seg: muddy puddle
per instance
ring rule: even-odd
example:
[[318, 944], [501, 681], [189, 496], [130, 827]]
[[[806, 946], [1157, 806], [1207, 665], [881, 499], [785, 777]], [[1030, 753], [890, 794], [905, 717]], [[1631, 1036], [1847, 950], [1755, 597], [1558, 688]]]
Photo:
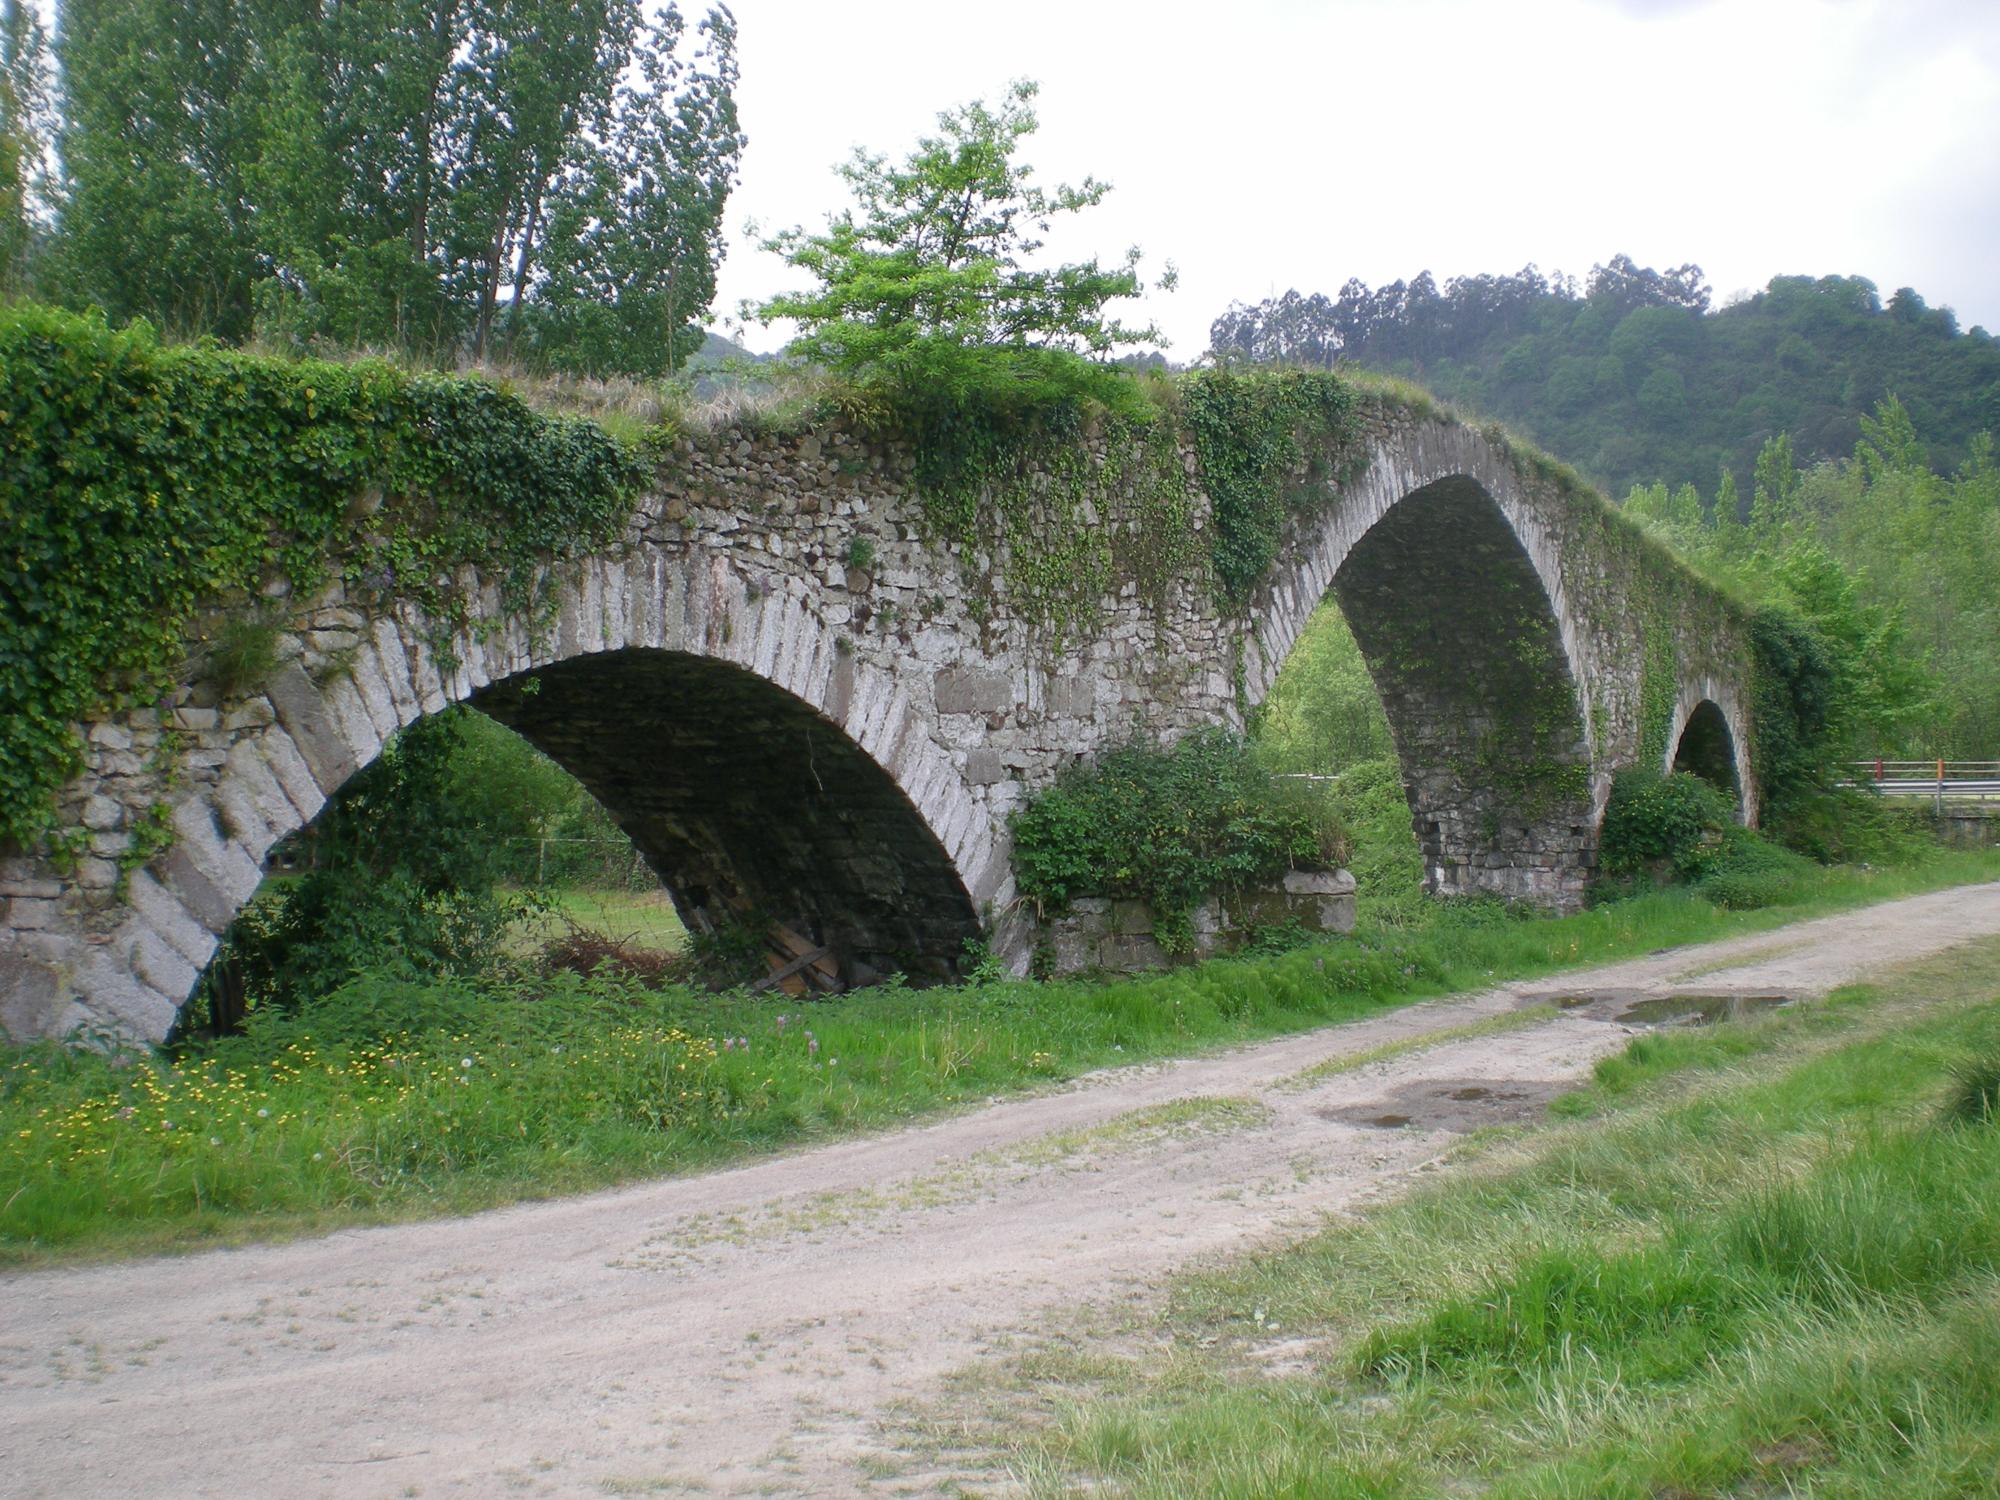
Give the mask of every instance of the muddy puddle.
[[1620, 1023], [1638, 1025], [1705, 1025], [1741, 1019], [1791, 1004], [1795, 997], [1783, 994], [1676, 994], [1638, 1001], [1628, 1005], [1613, 1018]]
[[1538, 1119], [1559, 1089], [1551, 1084], [1478, 1078], [1425, 1080], [1360, 1104], [1315, 1110], [1321, 1119], [1385, 1130], [1410, 1128], [1464, 1132], [1495, 1125], [1518, 1123]]
[[1693, 992], [1662, 994], [1652, 990], [1619, 989], [1561, 993], [1533, 997], [1530, 1004], [1551, 1005], [1562, 1011], [1594, 1009], [1616, 1024], [1639, 1026], [1704, 1025], [1737, 1020], [1791, 1004], [1798, 997], [1783, 993], [1709, 993]]

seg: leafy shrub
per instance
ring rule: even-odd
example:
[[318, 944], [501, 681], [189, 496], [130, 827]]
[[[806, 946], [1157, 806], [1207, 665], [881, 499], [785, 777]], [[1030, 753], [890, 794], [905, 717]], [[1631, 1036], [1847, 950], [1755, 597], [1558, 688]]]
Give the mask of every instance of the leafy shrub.
[[1784, 904], [1798, 897], [1817, 869], [1813, 862], [1746, 829], [1732, 828], [1724, 831], [1722, 847], [1705, 874], [1695, 882], [1695, 891], [1716, 905], [1727, 909], [1746, 910]]
[[1616, 776], [1601, 835], [1600, 864], [1606, 875], [1629, 881], [1651, 877], [1691, 882], [1697, 892], [1720, 907], [1752, 910], [1794, 899], [1815, 868], [1809, 860], [1735, 824], [1733, 799], [1710, 783], [1685, 771], [1665, 775], [1637, 768]]
[[1188, 916], [1207, 897], [1274, 877], [1290, 867], [1334, 863], [1344, 852], [1344, 836], [1324, 809], [1315, 811], [1309, 796], [1273, 778], [1239, 737], [1213, 730], [1191, 734], [1169, 750], [1135, 744], [1067, 772], [1012, 819], [1015, 870], [1023, 895], [1058, 910], [1078, 896], [1136, 897], [1151, 905], [1166, 946], [1189, 944]]
[[1803, 785], [1795, 789], [1785, 802], [1780, 816], [1766, 816], [1763, 823], [1789, 847], [1822, 864], [1861, 862], [1900, 863], [1917, 859], [1936, 842], [1916, 808], [1899, 806], [1869, 790], [1851, 787]]
[[1635, 768], [1617, 773], [1606, 810], [1600, 841], [1600, 864], [1605, 873], [1616, 876], [1640, 875], [1663, 865], [1680, 879], [1696, 879], [1712, 870], [1722, 855], [1727, 831], [1733, 827], [1734, 807], [1729, 797], [1709, 782], [1686, 771], [1663, 775], [1652, 770]]

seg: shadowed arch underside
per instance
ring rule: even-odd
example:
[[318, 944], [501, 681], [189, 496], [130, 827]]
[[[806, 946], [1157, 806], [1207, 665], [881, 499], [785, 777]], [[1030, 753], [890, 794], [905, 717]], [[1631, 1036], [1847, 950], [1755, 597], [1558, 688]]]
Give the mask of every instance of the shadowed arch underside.
[[1690, 712], [1674, 747], [1671, 770], [1699, 776], [1727, 794], [1738, 804], [1740, 814], [1744, 801], [1735, 740], [1723, 710], [1713, 700], [1703, 699]]
[[1425, 860], [1427, 889], [1445, 895], [1486, 892], [1563, 907], [1581, 900], [1594, 840], [1589, 740], [1555, 610], [1531, 561], [1500, 509], [1475, 481], [1456, 476], [1425, 485], [1395, 504], [1352, 548], [1334, 578], [1333, 589], [1371, 671], [1396, 742], [1415, 831]]
[[849, 983], [900, 971], [922, 982], [955, 977], [967, 941], [980, 935], [979, 916], [943, 848], [908, 798], [875, 761], [810, 706], [740, 667], [687, 653], [634, 649], [574, 659], [492, 684], [469, 700], [562, 764], [604, 805], [666, 884], [690, 929], [699, 932], [733, 921], [780, 922], [834, 953]]

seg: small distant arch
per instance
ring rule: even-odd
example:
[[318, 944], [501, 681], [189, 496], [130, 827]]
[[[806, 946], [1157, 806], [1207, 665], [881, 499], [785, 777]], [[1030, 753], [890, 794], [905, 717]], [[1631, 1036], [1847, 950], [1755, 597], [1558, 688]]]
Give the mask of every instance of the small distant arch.
[[1702, 697], [1687, 711], [1673, 740], [1666, 770], [1694, 774], [1728, 794], [1737, 805], [1739, 821], [1749, 822], [1737, 738], [1725, 710], [1712, 698]]

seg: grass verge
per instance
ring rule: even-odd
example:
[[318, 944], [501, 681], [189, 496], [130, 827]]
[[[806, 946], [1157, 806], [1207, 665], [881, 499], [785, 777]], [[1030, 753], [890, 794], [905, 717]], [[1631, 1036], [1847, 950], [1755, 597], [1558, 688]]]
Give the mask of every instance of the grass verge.
[[[1498, 1148], [1482, 1166], [1297, 1245], [1180, 1282], [1159, 1324], [1126, 1330], [1132, 1354], [1037, 1355], [1036, 1377], [1063, 1390], [1033, 1439], [1001, 1438], [1033, 1496], [1378, 1497], [1477, 1494], [1524, 1499], [1721, 1495], [1992, 1496], [2000, 1466], [2000, 1006], [2000, 942], [1988, 942], [1808, 1007], [1708, 1029], [1649, 1035], [1604, 1065], [1567, 1111], [1596, 1118]], [[1002, 1396], [1015, 1435], [1047, 1385]]]
[[1943, 852], [1918, 868], [1827, 872], [1802, 904], [1729, 913], [1685, 893], [1657, 893], [1562, 919], [1520, 920], [1487, 906], [1441, 907], [1421, 929], [1365, 928], [1350, 939], [1111, 983], [995, 984], [915, 993], [892, 986], [818, 1003], [649, 990], [629, 981], [561, 975], [500, 987], [363, 979], [322, 1002], [305, 1019], [268, 1019], [249, 1034], [186, 1056], [105, 1058], [42, 1046], [8, 1053], [0, 1077], [0, 1259], [13, 1264], [243, 1241], [386, 1219], [449, 1213], [699, 1167], [858, 1129], [879, 1128], [1111, 1065], [1184, 1054], [1367, 1015], [1392, 1004], [1755, 929], [1842, 906], [2000, 875], [2000, 855]]

